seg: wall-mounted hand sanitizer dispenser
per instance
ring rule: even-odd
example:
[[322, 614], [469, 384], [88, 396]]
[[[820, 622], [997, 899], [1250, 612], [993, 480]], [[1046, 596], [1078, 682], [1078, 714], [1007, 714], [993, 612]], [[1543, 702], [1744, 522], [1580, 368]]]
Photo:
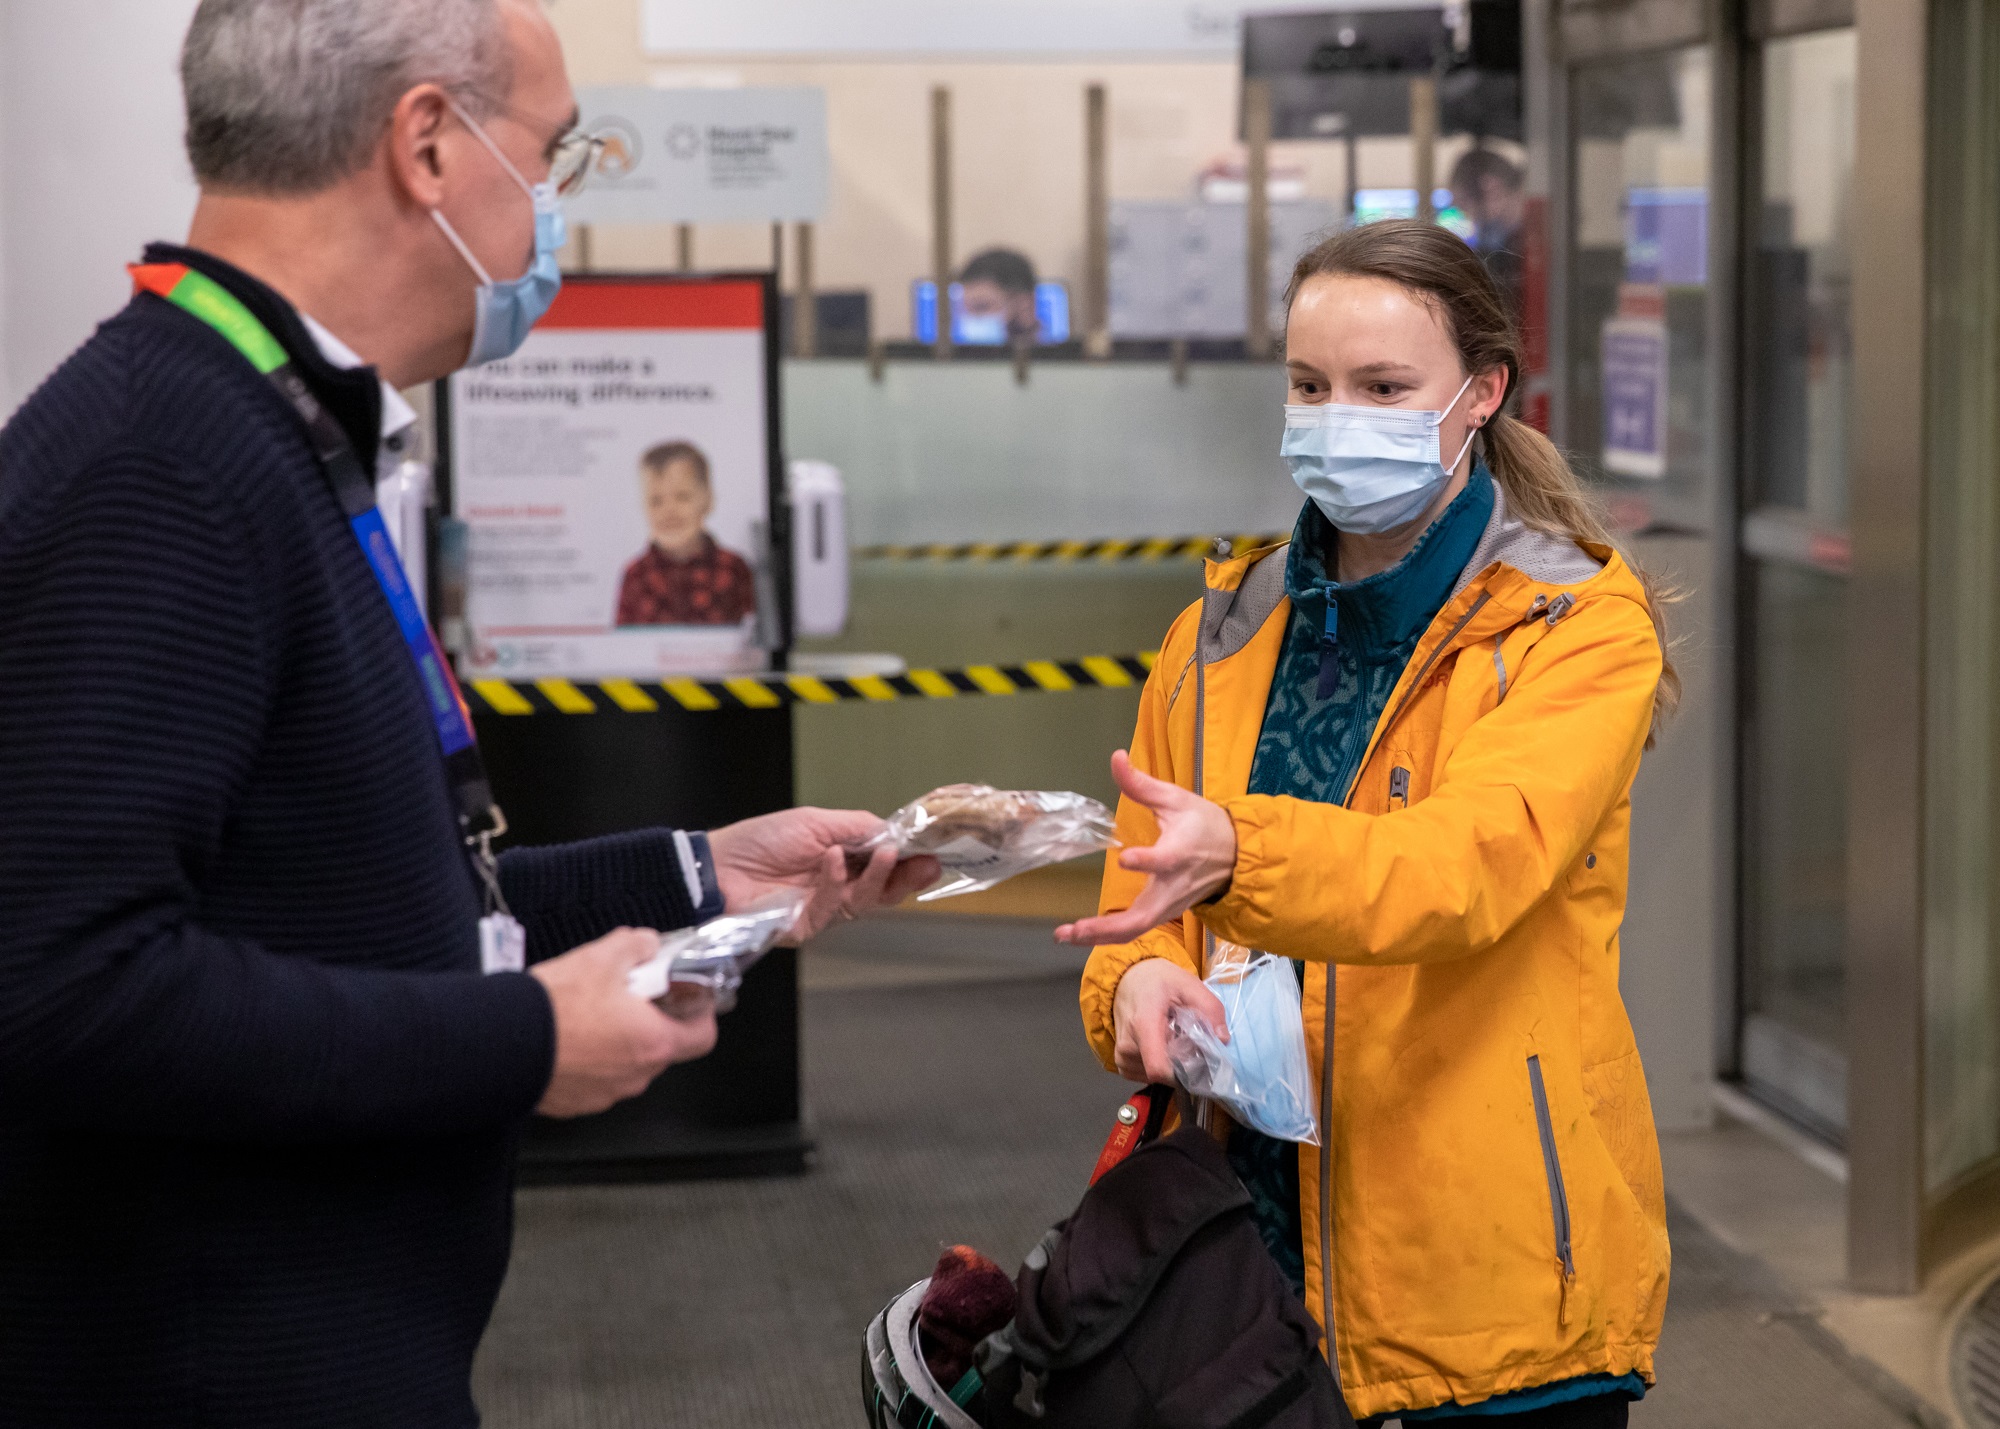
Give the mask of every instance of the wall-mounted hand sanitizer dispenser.
[[406, 457], [392, 472], [379, 478], [376, 485], [377, 505], [420, 609], [428, 616], [428, 537], [427, 518], [435, 495], [430, 464]]
[[794, 633], [800, 636], [831, 636], [843, 633], [849, 619], [849, 553], [844, 483], [838, 468], [818, 460], [793, 460], [789, 465], [794, 593]]

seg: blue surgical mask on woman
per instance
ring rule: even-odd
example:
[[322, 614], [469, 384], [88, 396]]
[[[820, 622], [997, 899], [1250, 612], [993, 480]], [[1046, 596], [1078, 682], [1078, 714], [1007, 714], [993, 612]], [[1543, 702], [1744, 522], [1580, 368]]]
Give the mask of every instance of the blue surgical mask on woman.
[[566, 220], [553, 182], [530, 185], [487, 133], [453, 100], [448, 100], [455, 113], [530, 198], [535, 214], [534, 256], [526, 272], [516, 279], [496, 282], [441, 212], [433, 208], [431, 216], [479, 280], [474, 335], [465, 366], [477, 366], [511, 356], [523, 344], [536, 322], [545, 314], [562, 286], [558, 255], [567, 238]]
[[1471, 384], [1470, 375], [1442, 412], [1333, 404], [1286, 405], [1282, 452], [1295, 482], [1337, 530], [1376, 535], [1408, 524], [1425, 511], [1469, 447], [1475, 431], [1469, 430], [1464, 444], [1449, 464], [1441, 462], [1439, 430], [1445, 418]]

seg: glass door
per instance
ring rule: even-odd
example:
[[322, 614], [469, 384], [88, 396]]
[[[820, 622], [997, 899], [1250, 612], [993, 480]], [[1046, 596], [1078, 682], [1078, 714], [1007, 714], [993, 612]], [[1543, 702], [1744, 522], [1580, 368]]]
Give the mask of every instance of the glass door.
[[1838, 1144], [1846, 1129], [1845, 883], [1848, 833], [1845, 635], [1849, 541], [1846, 528], [1852, 386], [1850, 308], [1856, 54], [1855, 31], [1844, 28], [1766, 40], [1752, 49], [1746, 109], [1750, 116], [1745, 217], [1740, 559], [1741, 623], [1742, 896], [1739, 1069], [1752, 1093]]
[[1708, 457], [1710, 339], [1707, 310], [1710, 185], [1710, 56], [1706, 45], [1578, 64], [1569, 77], [1572, 155], [1566, 442], [1581, 467], [1602, 484], [1616, 524], [1632, 533], [1656, 528], [1700, 530], [1711, 523], [1713, 489]]

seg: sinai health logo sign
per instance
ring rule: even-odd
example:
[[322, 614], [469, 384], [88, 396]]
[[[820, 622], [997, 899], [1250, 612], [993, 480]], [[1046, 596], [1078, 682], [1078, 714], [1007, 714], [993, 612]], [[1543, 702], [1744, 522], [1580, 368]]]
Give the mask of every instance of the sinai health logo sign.
[[829, 165], [825, 97], [822, 90], [802, 88], [680, 89], [587, 88], [579, 92], [584, 127], [606, 138], [604, 148], [582, 191], [567, 202], [569, 216], [578, 223], [646, 223], [813, 220], [822, 216], [826, 201]]

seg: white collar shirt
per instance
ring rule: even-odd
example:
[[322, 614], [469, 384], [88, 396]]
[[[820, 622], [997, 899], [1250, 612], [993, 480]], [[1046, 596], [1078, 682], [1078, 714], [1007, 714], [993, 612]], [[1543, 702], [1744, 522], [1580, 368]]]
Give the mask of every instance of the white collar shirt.
[[[393, 473], [407, 454], [413, 429], [418, 422], [418, 414], [394, 387], [382, 380], [381, 428], [376, 463], [378, 481]], [[367, 365], [360, 356], [309, 314], [301, 313], [300, 317], [322, 355], [335, 366], [350, 370]]]

